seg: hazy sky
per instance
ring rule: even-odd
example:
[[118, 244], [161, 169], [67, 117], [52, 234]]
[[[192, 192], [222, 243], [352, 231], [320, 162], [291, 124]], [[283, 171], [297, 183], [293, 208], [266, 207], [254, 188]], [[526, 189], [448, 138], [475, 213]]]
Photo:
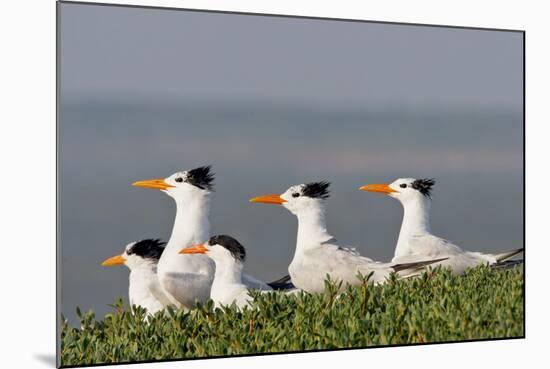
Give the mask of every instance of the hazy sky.
[[217, 175], [211, 220], [213, 233], [230, 233], [242, 241], [249, 254], [246, 270], [260, 278], [273, 279], [285, 274], [294, 251], [297, 220], [284, 209], [247, 203], [252, 196], [286, 190], [290, 185], [315, 180], [331, 180], [334, 194], [327, 202], [328, 228], [338, 239], [358, 247], [361, 252], [376, 259], [391, 259], [403, 210], [395, 200], [356, 190], [360, 185], [406, 177], [435, 177], [433, 231], [471, 250], [497, 250], [522, 247], [522, 82], [522, 33], [302, 19], [68, 4], [60, 4], [61, 55], [60, 165], [60, 238], [62, 262], [62, 312], [72, 317], [75, 305], [104, 314], [116, 296], [127, 296], [127, 269], [106, 269], [99, 265], [104, 258], [120, 253], [128, 242], [147, 237], [169, 237], [175, 210], [172, 200], [164, 194], [129, 186], [135, 180], [167, 176], [176, 171], [211, 163]]

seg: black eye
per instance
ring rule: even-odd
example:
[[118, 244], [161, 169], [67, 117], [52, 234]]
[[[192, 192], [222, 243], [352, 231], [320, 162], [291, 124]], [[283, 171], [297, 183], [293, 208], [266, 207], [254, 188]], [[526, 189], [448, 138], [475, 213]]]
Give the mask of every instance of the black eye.
[[401, 189], [402, 188], [406, 188], [407, 186], [407, 184], [403, 183], [404, 184], [400, 184]]
[[300, 194], [298, 193], [293, 193], [292, 196], [293, 197], [295, 198], [300, 196]]
[[180, 183], [183, 182], [183, 178], [179, 177], [178, 176], [175, 180], [175, 181]]

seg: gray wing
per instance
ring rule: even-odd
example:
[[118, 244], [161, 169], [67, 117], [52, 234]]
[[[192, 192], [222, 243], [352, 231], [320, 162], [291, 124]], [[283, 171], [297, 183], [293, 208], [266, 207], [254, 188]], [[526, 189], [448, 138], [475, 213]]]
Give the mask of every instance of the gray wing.
[[[366, 276], [373, 272], [372, 280], [376, 282], [383, 280], [388, 276], [391, 271], [389, 264], [376, 262], [369, 258], [359, 255], [355, 249], [336, 244], [329, 244], [325, 243], [320, 247], [305, 252], [303, 260], [294, 265], [291, 271], [294, 283], [297, 287], [310, 291], [321, 292], [324, 288], [324, 284], [327, 274], [334, 280], [343, 282], [354, 285], [361, 283], [357, 277], [359, 273]], [[297, 283], [294, 279], [300, 279]], [[297, 278], [293, 275], [299, 275]], [[305, 288], [301, 286], [305, 284]]]
[[175, 304], [190, 309], [194, 307], [196, 300], [203, 302], [207, 300], [210, 296], [210, 291], [213, 279], [213, 274], [210, 275], [194, 273], [178, 273], [170, 272], [158, 276], [162, 287], [170, 301]]
[[412, 236], [409, 241], [411, 248], [415, 255], [420, 255], [430, 257], [452, 256], [465, 254], [466, 252], [456, 245], [445, 239], [429, 234], [425, 235]]
[[169, 299], [162, 290], [157, 276], [155, 276], [156, 278], [152, 281], [149, 283], [148, 288], [153, 297], [156, 299], [164, 306], [170, 305], [170, 301]]
[[420, 235], [412, 237], [409, 241], [413, 253], [394, 258], [391, 262], [401, 263], [416, 262], [422, 260], [427, 260], [441, 258], [446, 258], [445, 260], [433, 264], [434, 267], [439, 266], [450, 268], [454, 274], [462, 274], [466, 269], [475, 267], [478, 265], [492, 262], [484, 254], [473, 252], [469, 252], [464, 250], [447, 240], [430, 234], [431, 235]]

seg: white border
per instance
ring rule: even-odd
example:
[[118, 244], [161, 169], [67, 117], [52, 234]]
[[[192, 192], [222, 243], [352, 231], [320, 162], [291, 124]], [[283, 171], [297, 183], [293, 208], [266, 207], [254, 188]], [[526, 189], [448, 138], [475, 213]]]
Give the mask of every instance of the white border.
[[[496, 1], [489, 1], [479, 2], [467, 0], [462, 2], [457, 10], [453, 1], [386, 1], [384, 5], [366, 1], [344, 1], [337, 5], [332, 1], [321, 1], [303, 0], [297, 1], [287, 0], [258, 2], [237, 0], [228, 1], [210, 0], [190, 0], [186, 1], [178, 0], [142, 0], [138, 1], [126, 0], [104, 1], [113, 4], [156, 6], [179, 8], [216, 10], [276, 14], [310, 16], [340, 18], [374, 20], [402, 22], [453, 25], [478, 27], [522, 29], [523, 24], [514, 13], [511, 17], [496, 11], [502, 9], [502, 5], [495, 6]], [[465, 19], [463, 10], [468, 9], [476, 9], [468, 13]], [[486, 13], [494, 13], [491, 18], [487, 19]], [[101, 1], [82, 0], [92, 3]]]
[[[549, 29], [544, 2], [448, 0], [444, 1], [308, 1], [304, 0], [160, 1], [109, 1], [117, 3], [298, 15], [498, 28], [526, 29], [527, 33], [527, 221], [528, 272], [527, 293], [527, 340], [521, 340], [439, 345], [241, 358], [150, 364], [146, 367], [160, 367], [212, 368], [220, 365], [243, 368], [294, 366], [329, 367], [337, 366], [450, 368], [481, 367], [517, 368], [530, 362], [547, 361], [543, 356], [548, 340], [548, 273], [549, 247], [547, 236], [550, 182], [548, 167], [548, 139], [549, 135], [548, 92], [550, 58], [548, 44]], [[55, 344], [55, 282], [54, 278], [55, 262], [55, 133], [55, 5], [53, 0], [13, 0], [1, 4], [0, 34], [2, 47], [0, 88], [2, 92], [0, 156], [2, 160], [0, 187], [2, 236], [0, 269], [2, 285], [0, 305], [2, 350], [1, 368], [50, 366]], [[139, 368], [143, 365], [117, 367]]]

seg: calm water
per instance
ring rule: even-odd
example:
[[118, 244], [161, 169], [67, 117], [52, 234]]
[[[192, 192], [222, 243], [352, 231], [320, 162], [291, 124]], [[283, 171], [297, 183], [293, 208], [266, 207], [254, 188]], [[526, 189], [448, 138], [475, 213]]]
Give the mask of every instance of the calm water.
[[216, 107], [97, 103], [68, 105], [61, 111], [61, 178], [60, 187], [62, 278], [62, 312], [74, 319], [74, 307], [92, 308], [101, 316], [110, 309], [107, 305], [118, 296], [126, 296], [128, 271], [125, 267], [107, 268], [99, 266], [102, 259], [122, 251], [125, 243], [147, 237], [169, 237], [175, 210], [172, 199], [159, 192], [131, 187], [134, 180], [166, 176], [178, 170], [211, 163], [216, 174], [216, 185], [211, 212], [212, 232], [235, 235], [248, 249], [247, 272], [267, 280], [284, 275], [293, 254], [296, 234], [296, 219], [284, 209], [248, 203], [249, 198], [261, 194], [283, 191], [291, 185], [316, 180], [332, 181], [332, 197], [326, 202], [329, 230], [339, 239], [356, 246], [365, 255], [382, 260], [391, 259], [403, 211], [396, 200], [356, 190], [362, 183], [390, 181], [399, 177], [433, 177], [437, 179], [432, 210], [434, 231], [468, 249], [486, 251], [522, 247], [522, 163], [521, 114], [517, 112], [387, 111], [355, 111], [314, 107], [220, 105]]

